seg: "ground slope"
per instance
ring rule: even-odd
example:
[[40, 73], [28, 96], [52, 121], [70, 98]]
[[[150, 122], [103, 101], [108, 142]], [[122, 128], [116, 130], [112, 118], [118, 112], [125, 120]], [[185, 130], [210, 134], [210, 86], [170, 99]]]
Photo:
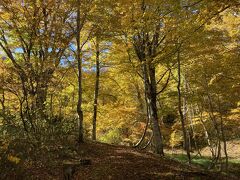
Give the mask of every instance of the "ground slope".
[[[97, 179], [104, 180], [109, 179], [118, 180], [124, 179], [129, 180], [166, 179], [234, 179], [234, 178], [215, 173], [205, 172], [198, 168], [186, 165], [173, 160], [150, 153], [133, 149], [129, 147], [117, 146], [93, 142], [88, 142], [75, 147], [61, 147], [56, 145], [46, 149], [44, 154], [36, 156], [36, 160], [29, 160], [22, 164], [21, 171], [8, 170], [10, 172], [0, 172], [1, 178], [4, 179], [42, 179], [40, 180], [49, 179], [63, 179], [63, 166], [67, 163], [77, 164], [82, 159], [86, 159], [91, 161], [91, 164], [87, 165], [79, 165], [76, 172], [74, 174], [74, 179], [84, 180]], [[48, 155], [51, 151], [52, 155]]]

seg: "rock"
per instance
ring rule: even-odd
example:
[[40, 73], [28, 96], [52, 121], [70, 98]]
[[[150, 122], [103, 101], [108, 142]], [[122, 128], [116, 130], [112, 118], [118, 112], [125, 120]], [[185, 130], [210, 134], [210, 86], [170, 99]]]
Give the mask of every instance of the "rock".
[[84, 166], [87, 165], [91, 165], [92, 164], [91, 159], [81, 159], [80, 162], [80, 164]]

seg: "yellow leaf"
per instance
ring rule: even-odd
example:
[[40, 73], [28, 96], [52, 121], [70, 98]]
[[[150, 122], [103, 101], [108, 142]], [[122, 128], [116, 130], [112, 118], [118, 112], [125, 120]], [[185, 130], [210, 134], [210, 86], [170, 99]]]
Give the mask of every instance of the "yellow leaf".
[[17, 157], [12, 155], [8, 155], [7, 158], [9, 161], [14, 163], [17, 164], [19, 163], [21, 159]]

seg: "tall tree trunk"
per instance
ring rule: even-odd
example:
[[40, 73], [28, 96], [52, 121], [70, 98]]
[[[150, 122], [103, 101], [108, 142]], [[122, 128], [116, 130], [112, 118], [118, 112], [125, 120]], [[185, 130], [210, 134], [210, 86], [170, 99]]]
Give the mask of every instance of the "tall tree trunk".
[[155, 145], [155, 152], [158, 154], [164, 156], [163, 145], [162, 135], [160, 130], [158, 117], [157, 110], [157, 98], [155, 74], [155, 67], [151, 67], [151, 65], [147, 65], [146, 63], [148, 62], [144, 61], [143, 66], [143, 72], [145, 91], [146, 93], [147, 105], [149, 108], [149, 114], [148, 114], [150, 121], [151, 119], [153, 134], [153, 138]]
[[[186, 81], [184, 78], [184, 87], [183, 89], [185, 90], [181, 90], [181, 84], [180, 87], [181, 95], [182, 99], [181, 99], [182, 101], [182, 105], [181, 103], [183, 116], [184, 122], [184, 124], [187, 124], [188, 122], [188, 107], [189, 109], [187, 102], [186, 96], [181, 94], [183, 93], [182, 92], [186, 93]], [[191, 132], [186, 130], [186, 137], [189, 137], [187, 138], [188, 142], [189, 150], [190, 151], [192, 147], [191, 146]], [[183, 145], [185, 150], [188, 150], [186, 149], [187, 145], [188, 144], [185, 144], [186, 142], [184, 141], [184, 145]]]
[[[159, 124], [157, 104], [157, 87], [156, 76], [156, 65], [153, 61], [157, 54], [157, 49], [161, 43], [165, 38], [165, 36], [161, 37], [159, 36], [160, 24], [157, 24], [152, 34], [149, 32], [142, 31], [142, 28], [140, 31], [142, 32], [136, 33], [133, 37], [133, 44], [136, 54], [138, 57], [139, 63], [141, 63], [142, 73], [141, 77], [143, 76], [144, 85], [147, 102], [147, 105], [149, 108], [148, 116], [152, 125], [153, 135], [153, 139], [155, 147], [155, 152], [163, 156], [164, 155], [163, 146], [162, 134], [161, 133]], [[141, 1], [141, 8], [143, 16], [145, 12], [147, 8], [147, 6], [144, 0]]]
[[78, 102], [77, 106], [78, 120], [78, 134], [79, 132], [78, 138], [78, 142], [81, 143], [84, 141], [83, 132], [83, 120], [82, 103], [82, 61], [81, 50], [80, 37], [81, 27], [80, 16], [80, 12], [81, 0], [77, 0], [77, 29], [76, 34], [77, 50], [77, 54], [78, 72]]
[[185, 146], [184, 148], [186, 151], [189, 163], [191, 163], [191, 158], [189, 144], [187, 133], [187, 131], [185, 125], [185, 120], [182, 110], [182, 104], [181, 87], [181, 70], [180, 53], [180, 49], [179, 49], [177, 54], [178, 68], [178, 83], [177, 87], [178, 91], [178, 109], [180, 116], [181, 123], [182, 127], [184, 142]]
[[95, 84], [94, 99], [93, 112], [92, 127], [93, 125], [92, 134], [92, 140], [96, 140], [96, 130], [97, 114], [98, 103], [99, 87], [100, 71], [100, 54], [99, 43], [99, 39], [97, 36], [96, 41], [96, 75]]

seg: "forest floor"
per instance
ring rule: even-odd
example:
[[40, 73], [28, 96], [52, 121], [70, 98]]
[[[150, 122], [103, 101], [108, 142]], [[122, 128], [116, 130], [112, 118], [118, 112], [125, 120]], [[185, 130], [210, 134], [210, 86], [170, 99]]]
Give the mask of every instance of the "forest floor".
[[[230, 159], [234, 159], [235, 160], [240, 161], [240, 139], [237, 139], [233, 140], [227, 141], [227, 148], [228, 156]], [[168, 149], [164, 151], [168, 153], [166, 154], [186, 154], [184, 150], [182, 149]], [[209, 147], [206, 147], [200, 150], [202, 156], [206, 157], [210, 157], [211, 156], [211, 152]], [[195, 152], [192, 154], [193, 156], [197, 154], [199, 152]], [[222, 154], [224, 154], [223, 150], [222, 149]], [[223, 148], [223, 143], [221, 145]]]
[[[131, 180], [138, 179], [136, 180], [159, 179], [213, 179], [211, 178], [220, 179], [237, 179], [237, 177], [213, 172], [208, 172], [197, 166], [192, 165], [190, 166], [185, 163], [180, 162], [167, 157], [161, 157], [155, 154], [134, 149], [129, 147], [117, 146], [94, 142], [86, 142], [86, 143], [75, 146], [64, 147], [56, 144], [44, 145], [41, 150], [35, 150], [31, 149], [32, 151], [23, 162], [23, 160], [16, 165], [6, 165], [1, 164], [0, 175], [0, 179], [7, 179], [12, 180], [17, 179], [21, 180], [28, 179], [40, 180], [63, 179], [63, 166], [69, 164], [79, 164], [77, 171], [74, 174], [74, 179], [84, 180], [95, 179], [103, 180], [108, 179], [116, 180], [121, 179]], [[88, 160], [92, 163], [82, 164], [78, 163], [82, 160]], [[24, 146], [21, 149], [23, 154], [27, 152]], [[35, 154], [30, 157], [32, 153]]]
[[[240, 177], [240, 140], [238, 137], [238, 139], [227, 141], [228, 162], [229, 166], [228, 164], [229, 173], [233, 174], [238, 177]], [[206, 147], [200, 150], [201, 154], [201, 156], [199, 156], [198, 152], [195, 152], [191, 153], [192, 161], [193, 164], [201, 167], [205, 169], [207, 169], [211, 164], [211, 152], [209, 148], [210, 147]], [[168, 157], [172, 158], [181, 162], [186, 163], [188, 160], [186, 154], [186, 152], [182, 149], [167, 149], [165, 151]], [[223, 149], [221, 153], [223, 156], [224, 154]], [[223, 157], [223, 164], [225, 160]], [[223, 144], [222, 142], [222, 146], [223, 148]]]

